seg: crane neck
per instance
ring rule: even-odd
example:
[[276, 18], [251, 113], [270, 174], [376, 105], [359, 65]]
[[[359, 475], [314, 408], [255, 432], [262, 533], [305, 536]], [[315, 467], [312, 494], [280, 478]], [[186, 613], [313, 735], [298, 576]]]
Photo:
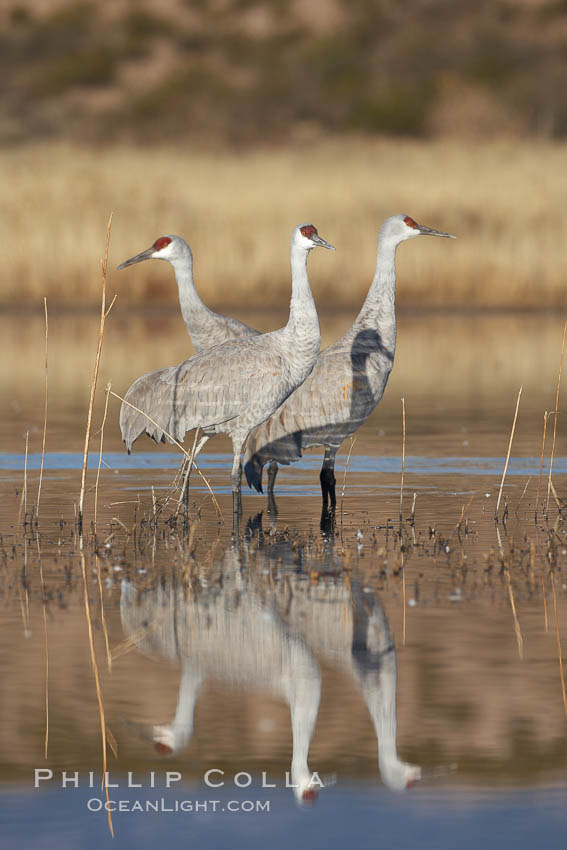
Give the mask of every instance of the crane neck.
[[379, 768], [384, 784], [395, 790], [402, 790], [410, 777], [418, 778], [419, 768], [405, 764], [398, 758], [396, 741], [397, 733], [396, 704], [397, 670], [396, 651], [387, 617], [380, 600], [376, 596], [365, 597], [360, 583], [355, 581], [351, 586], [352, 602], [352, 641], [349, 662], [353, 677], [359, 685], [373, 722], [377, 738], [379, 753]]
[[395, 259], [398, 242], [380, 233], [378, 239], [377, 262], [374, 276], [369, 291], [354, 325], [355, 333], [364, 328], [372, 328], [379, 332], [383, 344], [392, 351], [395, 346], [396, 333], [395, 304], [396, 276]]
[[197, 334], [205, 316], [211, 312], [202, 301], [195, 288], [193, 270], [193, 256], [189, 246], [185, 244], [182, 254], [169, 261], [173, 267], [178, 288], [180, 305], [183, 318], [190, 336]]
[[318, 713], [321, 689], [321, 674], [315, 661], [310, 655], [308, 659], [298, 659], [294, 667], [296, 674], [287, 694], [291, 716], [293, 745], [291, 769], [291, 778], [296, 798], [301, 799], [303, 793], [310, 785], [312, 774], [308, 765], [308, 753]]
[[188, 743], [192, 736], [193, 730], [195, 705], [198, 693], [204, 677], [202, 673], [184, 662], [182, 670], [176, 713], [170, 725], [155, 728], [154, 735], [154, 741], [165, 744], [175, 753], [181, 751]]
[[319, 321], [307, 274], [307, 258], [310, 250], [292, 244], [291, 249], [292, 292], [290, 306], [290, 313], [287, 328], [292, 331], [294, 335], [316, 337], [320, 338]]

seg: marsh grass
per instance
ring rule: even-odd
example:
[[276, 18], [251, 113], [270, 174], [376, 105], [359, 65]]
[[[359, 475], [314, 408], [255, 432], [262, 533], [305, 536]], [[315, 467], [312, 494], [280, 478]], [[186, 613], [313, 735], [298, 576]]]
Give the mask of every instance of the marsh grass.
[[559, 413], [559, 400], [561, 380], [563, 365], [567, 327], [567, 321], [564, 325], [561, 351], [556, 390], [554, 413], [554, 418], [552, 444], [550, 459], [548, 482], [546, 506], [546, 514], [549, 510], [549, 503], [552, 486], [552, 473], [555, 451], [557, 428], [557, 421]]
[[[83, 584], [85, 615], [88, 630], [88, 634], [91, 665], [95, 682], [101, 732], [102, 760], [102, 776], [106, 777], [107, 767], [107, 731], [101, 683], [93, 634], [93, 629], [89, 598], [88, 580], [86, 570], [85, 552], [81, 550], [81, 572]], [[107, 805], [107, 818], [110, 832], [113, 838], [114, 834], [111, 809]], [[108, 783], [103, 780], [102, 786], [105, 791], [106, 799], [108, 805], [109, 799]]]
[[90, 393], [83, 457], [83, 463], [78, 508], [78, 522], [80, 531], [82, 532], [84, 499], [87, 468], [92, 419], [100, 362], [104, 332], [105, 320], [114, 303], [114, 298], [107, 310], [106, 303], [107, 270], [110, 236], [112, 221], [112, 213], [107, 223], [104, 257], [102, 263], [102, 288], [100, 322], [96, 353]]
[[48, 317], [47, 300], [44, 296], [45, 330], [45, 381], [44, 404], [44, 418], [42, 444], [41, 457], [41, 464], [38, 487], [36, 505], [36, 521], [39, 521], [39, 510], [44, 466], [47, 430], [48, 406], [48, 340], [49, 334]]
[[[194, 459], [194, 452], [189, 453], [184, 448], [175, 438], [160, 425], [147, 413], [126, 400], [111, 390], [110, 394], [145, 417], [155, 426], [163, 431], [169, 442], [177, 447], [183, 453], [185, 461], [196, 469], [201, 479], [207, 488], [213, 502], [219, 521], [224, 525], [224, 518], [217, 499], [211, 486], [207, 479], [198, 467]], [[176, 479], [183, 476], [178, 472]]]
[[405, 402], [405, 398], [401, 397], [402, 411], [402, 444], [401, 467], [400, 492], [399, 518], [400, 522], [400, 528], [402, 527], [403, 519], [403, 492], [404, 484], [405, 462], [406, 434], [406, 423]]
[[565, 683], [563, 662], [559, 628], [559, 624], [557, 608], [557, 601], [555, 575], [553, 571], [551, 573], [551, 579], [553, 598], [555, 629], [557, 652], [560, 675], [560, 679], [564, 711], [567, 718], [567, 695]]
[[[310, 219], [337, 248], [336, 254], [314, 253], [309, 269], [316, 301], [321, 309], [360, 305], [375, 270], [377, 229], [386, 217], [402, 211], [427, 224], [455, 233], [458, 241], [420, 239], [398, 251], [398, 305], [438, 306], [543, 307], [567, 303], [564, 248], [566, 232], [567, 150], [564, 145], [514, 141], [475, 146], [455, 143], [350, 139], [269, 150], [250, 149], [241, 153], [119, 147], [94, 150], [48, 145], [0, 151], [0, 165], [5, 201], [0, 214], [5, 250], [0, 304], [39, 305], [45, 294], [53, 305], [93, 305], [98, 302], [100, 235], [109, 208], [115, 210], [110, 268], [150, 245], [159, 236], [171, 232], [184, 236], [194, 249], [197, 286], [207, 304], [229, 307], [286, 305], [290, 296], [288, 245], [291, 231], [298, 222]], [[171, 270], [165, 263], [146, 262], [111, 276], [122, 304], [177, 304], [177, 291]]]
[[514, 416], [509, 441], [505, 463], [499, 489], [495, 512], [495, 520], [498, 520], [500, 503], [504, 484], [508, 467], [514, 436], [523, 387], [521, 386], [518, 393]]

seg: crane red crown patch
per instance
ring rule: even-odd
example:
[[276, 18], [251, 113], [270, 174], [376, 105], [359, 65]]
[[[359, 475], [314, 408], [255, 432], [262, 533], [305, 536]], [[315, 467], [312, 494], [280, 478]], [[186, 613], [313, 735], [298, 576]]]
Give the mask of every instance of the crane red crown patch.
[[164, 236], [157, 239], [153, 246], [155, 250], [160, 250], [164, 248], [173, 241], [168, 237]]
[[302, 235], [308, 238], [312, 237], [314, 235], [319, 235], [316, 227], [312, 225], [306, 225], [301, 227], [301, 231]]
[[411, 217], [407, 216], [403, 219], [407, 226], [408, 226], [415, 229], [419, 229], [417, 224]]

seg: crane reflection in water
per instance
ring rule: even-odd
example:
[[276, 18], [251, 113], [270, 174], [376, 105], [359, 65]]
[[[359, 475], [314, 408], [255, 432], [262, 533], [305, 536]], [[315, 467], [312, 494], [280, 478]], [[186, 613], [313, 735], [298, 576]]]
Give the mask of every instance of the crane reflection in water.
[[[421, 778], [421, 767], [403, 762], [398, 756], [396, 706], [397, 667], [395, 646], [384, 608], [375, 594], [366, 592], [357, 582], [347, 582], [334, 557], [332, 542], [326, 541], [328, 576], [313, 584], [303, 570], [285, 568], [292, 556], [290, 541], [251, 552], [245, 539], [244, 545], [227, 550], [221, 561], [191, 590], [178, 578], [172, 577], [150, 589], [140, 589], [125, 580], [122, 585], [120, 612], [124, 631], [144, 653], [182, 665], [176, 713], [169, 723], [153, 726], [151, 736], [158, 753], [177, 756], [188, 746], [193, 733], [195, 704], [205, 680], [216, 680], [230, 686], [267, 693], [289, 704], [292, 732], [292, 757], [290, 775], [296, 799], [301, 803], [315, 799], [319, 784], [308, 764], [309, 749], [319, 710], [322, 677], [318, 659], [348, 674], [360, 690], [373, 722], [378, 744], [380, 778], [390, 790], [405, 790]], [[270, 579], [269, 558], [285, 559], [278, 583]]]

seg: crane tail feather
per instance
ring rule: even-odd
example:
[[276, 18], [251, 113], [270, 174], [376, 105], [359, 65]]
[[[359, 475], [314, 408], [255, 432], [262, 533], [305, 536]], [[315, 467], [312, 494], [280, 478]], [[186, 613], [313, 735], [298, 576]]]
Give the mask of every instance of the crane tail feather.
[[263, 493], [262, 480], [263, 469], [264, 463], [261, 459], [258, 454], [254, 453], [246, 462], [244, 466], [244, 470], [247, 482], [250, 489], [254, 488], [258, 493]]

